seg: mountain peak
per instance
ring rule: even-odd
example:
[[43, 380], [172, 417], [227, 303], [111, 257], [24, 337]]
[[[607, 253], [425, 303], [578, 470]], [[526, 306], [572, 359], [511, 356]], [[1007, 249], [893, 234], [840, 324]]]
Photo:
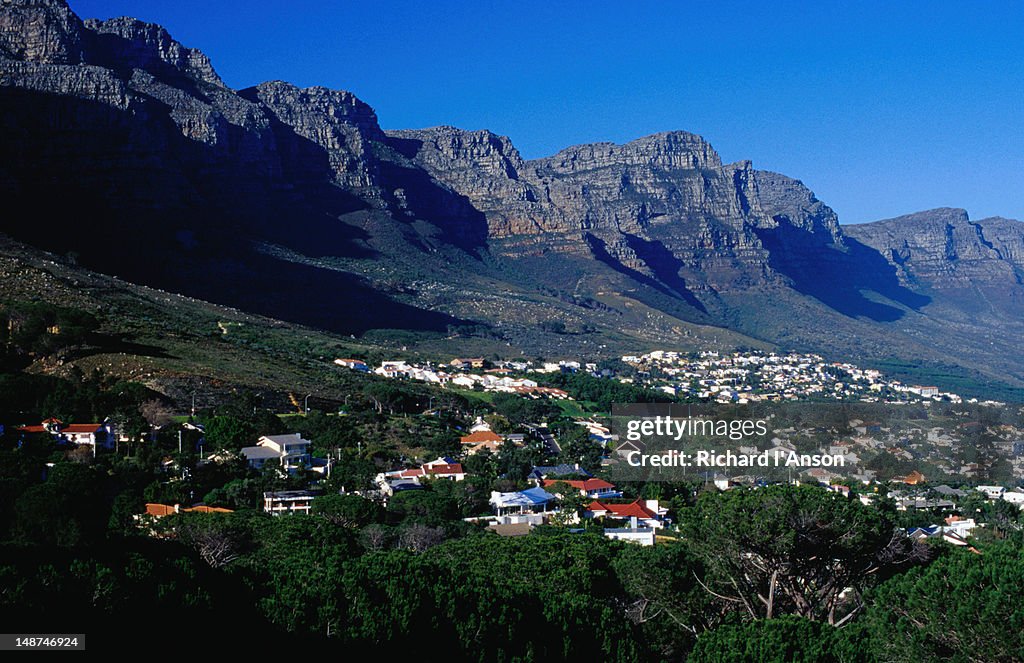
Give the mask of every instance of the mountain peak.
[[84, 24], [92, 33], [93, 47], [90, 59], [96, 59], [98, 64], [115, 68], [128, 67], [142, 69], [154, 74], [168, 67], [177, 72], [212, 85], [226, 87], [214, 69], [208, 57], [197, 49], [186, 47], [174, 39], [166, 29], [159, 25], [128, 17], [119, 17], [106, 20], [87, 19]]
[[576, 145], [562, 150], [550, 157], [536, 160], [537, 165], [562, 173], [577, 172], [609, 166], [648, 166], [657, 168], [690, 170], [721, 167], [721, 159], [708, 142], [698, 135], [682, 131], [668, 131], [645, 136], [622, 144], [604, 142]]
[[[301, 88], [289, 82], [274, 80], [265, 82], [239, 92], [239, 96], [268, 105], [287, 125], [302, 126], [307, 138], [320, 143], [319, 133], [323, 132], [325, 123], [340, 129], [350, 127], [356, 130], [367, 140], [383, 140], [384, 136], [379, 126], [375, 110], [351, 92], [344, 90], [336, 90], [321, 86]], [[337, 147], [330, 139], [324, 147], [330, 149]]]
[[884, 224], [888, 225], [901, 224], [911, 225], [934, 224], [960, 224], [969, 222], [970, 218], [967, 211], [961, 208], [939, 207], [881, 220], [861, 225]]

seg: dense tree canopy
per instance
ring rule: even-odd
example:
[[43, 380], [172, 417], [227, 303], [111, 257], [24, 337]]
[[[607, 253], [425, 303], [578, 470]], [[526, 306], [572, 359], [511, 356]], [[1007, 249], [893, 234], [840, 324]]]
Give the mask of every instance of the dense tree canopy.
[[866, 617], [872, 642], [881, 661], [926, 660], [978, 661], [1024, 661], [1024, 606], [1020, 600], [1024, 595], [1024, 551], [1019, 542], [990, 543], [981, 553], [963, 549], [953, 550], [927, 566], [912, 569], [883, 583], [871, 595], [871, 606]]
[[[687, 660], [692, 663], [864, 663], [875, 660], [865, 642], [848, 640], [857, 632], [839, 629], [817, 622], [794, 616], [784, 616], [779, 618], [755, 621], [742, 624], [727, 624], [704, 634], [699, 638], [691, 656]], [[903, 660], [920, 660], [917, 656]]]
[[756, 490], [733, 490], [718, 494], [706, 493], [684, 515], [685, 538], [711, 571], [704, 580], [709, 592], [721, 600], [741, 607], [751, 618], [770, 618], [787, 614], [834, 623], [861, 608], [861, 592], [875, 580], [918, 558], [920, 551], [896, 529], [892, 514], [818, 487], [778, 485]]

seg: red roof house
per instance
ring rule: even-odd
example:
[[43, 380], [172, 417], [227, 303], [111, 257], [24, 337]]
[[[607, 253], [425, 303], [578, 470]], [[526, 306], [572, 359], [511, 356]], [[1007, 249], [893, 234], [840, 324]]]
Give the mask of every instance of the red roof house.
[[583, 480], [567, 480], [545, 479], [542, 487], [547, 488], [557, 483], [564, 483], [580, 491], [581, 495], [593, 498], [606, 497], [608, 498], [621, 496], [621, 492], [616, 489], [615, 485], [598, 478], [590, 478]]
[[386, 477], [407, 478], [418, 478], [422, 477], [435, 478], [442, 478], [460, 481], [466, 477], [466, 473], [461, 463], [447, 462], [451, 459], [442, 458], [423, 464], [421, 467], [395, 471], [386, 473]]
[[479, 430], [461, 438], [461, 442], [468, 454], [474, 454], [486, 448], [494, 454], [500, 449], [504, 441], [501, 436], [489, 430]]
[[595, 500], [588, 505], [584, 513], [584, 517], [591, 518], [611, 517], [616, 518], [636, 518], [639, 525], [646, 527], [662, 527], [661, 516], [638, 498], [631, 503], [623, 504], [608, 504]]

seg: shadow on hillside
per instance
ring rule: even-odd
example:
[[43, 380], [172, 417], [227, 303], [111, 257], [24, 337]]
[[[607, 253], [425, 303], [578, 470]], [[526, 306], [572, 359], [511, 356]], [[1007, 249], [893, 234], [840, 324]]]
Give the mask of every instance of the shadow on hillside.
[[111, 354], [118, 353], [143, 357], [168, 359], [174, 357], [166, 352], [164, 348], [132, 341], [104, 334], [92, 334], [89, 339], [90, 346], [71, 350], [65, 353], [65, 359], [71, 361], [98, 354]]
[[200, 289], [193, 286], [188, 274], [204, 274], [206, 283], [202, 287], [202, 297], [215, 303], [228, 305], [265, 316], [345, 334], [360, 335], [372, 329], [399, 329], [445, 333], [449, 325], [465, 325], [473, 322], [399, 302], [373, 287], [358, 275], [300, 263], [288, 262], [253, 252], [246, 252], [236, 259], [199, 262], [185, 265], [183, 277], [172, 284], [175, 289], [198, 298]]
[[[474, 207], [468, 198], [438, 183], [423, 169], [394, 161], [382, 160], [380, 164], [381, 180], [389, 191], [401, 191], [401, 199], [393, 197], [391, 203], [397, 217], [402, 215], [425, 220], [441, 229], [453, 244], [479, 258], [478, 250], [487, 244], [488, 228], [485, 215]], [[422, 140], [389, 137], [387, 143], [401, 155], [411, 161], [423, 146]]]
[[900, 284], [896, 269], [877, 251], [850, 237], [845, 237], [846, 251], [831, 245], [831, 237], [801, 230], [786, 223], [781, 223], [775, 229], [759, 229], [755, 231], [769, 253], [769, 266], [777, 272], [789, 278], [797, 291], [814, 298], [836, 311], [851, 318], [867, 318], [876, 322], [891, 322], [901, 319], [906, 313], [901, 308], [869, 299], [864, 293], [873, 292], [891, 301], [916, 311], [930, 303], [931, 298], [914, 292]]
[[369, 207], [367, 202], [332, 184], [326, 151], [282, 126], [274, 126], [276, 151], [268, 155], [258, 137], [230, 124], [222, 141], [212, 146], [185, 137], [168, 115], [169, 107], [157, 99], [145, 98], [128, 113], [103, 104], [13, 88], [0, 88], [0, 126], [18, 127], [0, 143], [0, 189], [11, 210], [31, 210], [31, 215], [8, 213], [0, 221], [0, 232], [47, 250], [71, 256], [83, 267], [285, 320], [354, 335], [378, 327], [443, 331], [459, 319], [396, 302], [354, 275], [273, 259], [251, 250], [253, 242], [276, 243], [306, 255], [372, 258], [380, 256], [367, 246], [368, 232], [337, 217]]
[[590, 233], [586, 233], [585, 239], [592, 253], [597, 260], [614, 270], [671, 297], [682, 300], [702, 313], [707, 313], [707, 309], [688, 288], [683, 278], [677, 274], [682, 265], [661, 242], [650, 241], [631, 235], [625, 235], [628, 245], [647, 265], [657, 278], [653, 278], [639, 271], [626, 266], [617, 258], [609, 252], [606, 242]]
[[624, 234], [627, 242], [630, 247], [649, 267], [659, 282], [663, 284], [689, 304], [702, 312], [707, 313], [706, 307], [695, 296], [679, 273], [684, 264], [660, 241], [648, 240], [634, 235]]

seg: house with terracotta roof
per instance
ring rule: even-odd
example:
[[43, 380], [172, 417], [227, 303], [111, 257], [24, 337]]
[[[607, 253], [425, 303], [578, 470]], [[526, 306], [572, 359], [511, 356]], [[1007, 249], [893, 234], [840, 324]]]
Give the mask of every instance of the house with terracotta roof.
[[485, 363], [485, 359], [477, 357], [479, 358], [455, 358], [450, 362], [450, 366], [457, 368], [463, 368], [461, 369], [470, 368], [479, 369], [484, 367]]
[[147, 503], [145, 506], [146, 510], [145, 515], [151, 516], [157, 518], [175, 514], [180, 512], [180, 505], [167, 505], [156, 503]]
[[478, 430], [460, 438], [462, 447], [466, 454], [475, 454], [485, 449], [495, 453], [499, 451], [504, 441], [502, 437], [490, 430]]
[[543, 480], [542, 485], [544, 488], [548, 488], [558, 483], [564, 483], [575, 489], [579, 490], [580, 494], [593, 499], [621, 497], [622, 493], [616, 489], [615, 485], [599, 478], [590, 478], [581, 480], [563, 480], [547, 479]]
[[132, 516], [137, 526], [147, 531], [150, 536], [161, 538], [172, 537], [170, 533], [157, 531], [153, 526], [155, 522], [167, 516], [183, 513], [233, 513], [231, 509], [209, 506], [200, 504], [192, 507], [182, 508], [179, 504], [169, 505], [157, 503], [146, 503], [145, 512]]
[[147, 503], [145, 515], [151, 516], [157, 518], [178, 513], [233, 513], [233, 510], [219, 507], [213, 507], [201, 504], [191, 507], [181, 508], [179, 504], [172, 505], [168, 505], [156, 503]]
[[663, 515], [660, 511], [658, 500], [641, 501], [639, 498], [630, 503], [622, 504], [603, 503], [597, 500], [590, 503], [586, 508], [583, 514], [585, 518], [600, 519], [605, 517], [627, 519], [635, 519], [639, 526], [647, 528], [659, 528], [663, 526]]
[[917, 485], [925, 482], [926, 480], [925, 476], [920, 471], [914, 470], [905, 476], [899, 476], [891, 478], [891, 482], [896, 483], [902, 483], [908, 485]]

